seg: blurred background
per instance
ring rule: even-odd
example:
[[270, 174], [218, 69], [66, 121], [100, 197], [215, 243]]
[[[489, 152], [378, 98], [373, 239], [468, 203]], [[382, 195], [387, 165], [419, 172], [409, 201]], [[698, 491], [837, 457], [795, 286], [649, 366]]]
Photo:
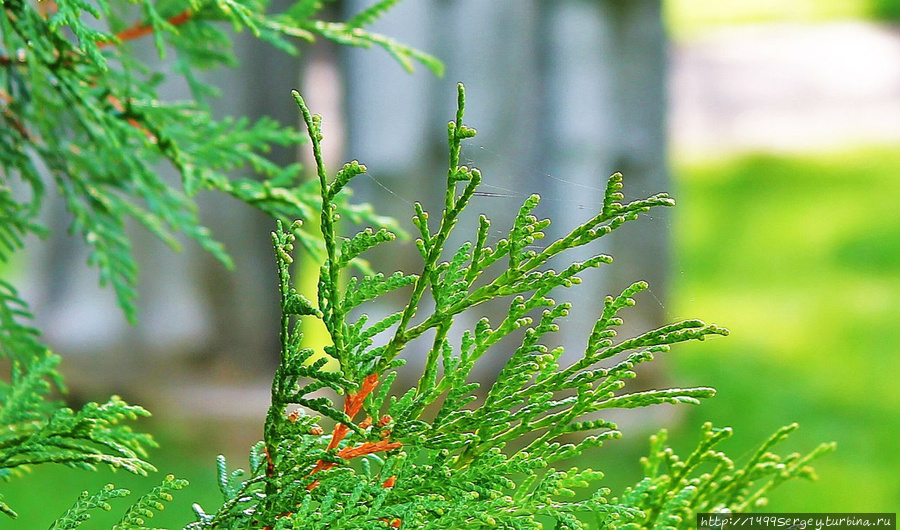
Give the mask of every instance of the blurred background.
[[[808, 451], [821, 442], [838, 441], [838, 452], [816, 462], [820, 481], [790, 483], [775, 492], [768, 511], [886, 512], [900, 506], [900, 388], [893, 379], [900, 373], [900, 30], [898, 0], [811, 0], [748, 2], [736, 0], [580, 0], [493, 2], [470, 0], [411, 0], [400, 4], [375, 29], [442, 58], [448, 71], [440, 80], [421, 70], [410, 76], [380, 50], [347, 50], [316, 42], [297, 61], [244, 37], [235, 46], [243, 66], [213, 76], [224, 92], [218, 106], [224, 114], [273, 115], [292, 125], [298, 120], [289, 89], [300, 86], [313, 111], [323, 115], [330, 167], [356, 157], [371, 170], [354, 185], [357, 199], [399, 219], [407, 230], [415, 199], [437, 211], [446, 170], [445, 127], [455, 108], [455, 83], [463, 81], [468, 91], [466, 122], [480, 131], [463, 156], [484, 172], [486, 196], [477, 197], [469, 213], [488, 213], [500, 238], [522, 200], [533, 190], [545, 197], [539, 213], [553, 218], [556, 236], [595, 213], [607, 175], [622, 171], [628, 200], [667, 190], [679, 201], [675, 210], [652, 212], [594, 250], [614, 255], [617, 262], [583, 284], [562, 343], [578, 351], [596, 314], [595, 301], [641, 278], [652, 285], [626, 317], [625, 335], [683, 318], [698, 318], [730, 328], [730, 338], [678, 346], [643, 377], [644, 385], [713, 385], [720, 394], [697, 407], [656, 408], [620, 419], [626, 437], [597, 450], [584, 465], [603, 470], [614, 493], [638, 480], [648, 434], [666, 426], [677, 449], [689, 453], [704, 421], [735, 428], [736, 436], [722, 449], [738, 459], [783, 425], [797, 421], [801, 427], [779, 452]], [[73, 403], [104, 399], [112, 392], [150, 408], [156, 417], [143, 425], [163, 444], [150, 458], [162, 470], [193, 482], [154, 525], [176, 527], [191, 521], [190, 503], [217, 507], [214, 455], [224, 452], [232, 466], [245, 466], [248, 447], [260, 437], [277, 351], [277, 299], [266, 218], [222, 197], [203, 197], [203, 218], [236, 258], [236, 272], [226, 271], [195, 247], [174, 255], [146, 234], [134, 232], [142, 255], [140, 325], [128, 327], [109, 292], [100, 289], [77, 241], [65, 235], [66, 215], [57, 209], [52, 243], [40, 245], [17, 272], [48, 341], [63, 358]], [[46, 468], [3, 488], [5, 499], [23, 515], [3, 528], [43, 528], [83, 491], [111, 482], [145, 492], [153, 483], [121, 474], [89, 474]], [[407, 253], [390, 252], [385, 272], [415, 266], [417, 253], [407, 244]], [[329, 4], [337, 20], [373, 2], [347, 0]], [[55, 484], [53, 496], [35, 496], [35, 487]], [[298, 154], [285, 150], [272, 155], [286, 162]], [[463, 223], [457, 244], [475, 232]], [[171, 85], [172, 98], [184, 97], [183, 86]], [[484, 368], [487, 381], [500, 365]]]

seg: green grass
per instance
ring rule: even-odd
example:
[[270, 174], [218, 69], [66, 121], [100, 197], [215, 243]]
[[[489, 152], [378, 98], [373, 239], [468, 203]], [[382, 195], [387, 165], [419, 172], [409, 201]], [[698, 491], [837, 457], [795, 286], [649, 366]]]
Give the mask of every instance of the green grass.
[[859, 19], [890, 20], [900, 18], [900, 2], [894, 0], [758, 0], [750, 2], [741, 0], [667, 0], [664, 4], [665, 15], [668, 25], [676, 37], [687, 36], [712, 27], [749, 23], [778, 22], [812, 22], [842, 19]]
[[788, 449], [808, 450], [820, 441], [838, 441], [838, 451], [816, 464], [821, 478], [816, 485], [792, 484], [773, 499], [771, 511], [893, 511], [900, 503], [900, 384], [900, 228], [900, 148], [882, 148], [847, 153], [796, 157], [746, 156], [730, 160], [679, 164], [674, 233], [679, 262], [670, 310], [674, 318], [698, 317], [729, 327], [733, 334], [726, 339], [686, 345], [671, 360], [677, 381], [718, 387], [719, 396], [692, 410], [688, 427], [677, 438], [687, 445], [703, 420], [735, 427], [743, 451], [783, 424], [799, 422], [801, 426]]

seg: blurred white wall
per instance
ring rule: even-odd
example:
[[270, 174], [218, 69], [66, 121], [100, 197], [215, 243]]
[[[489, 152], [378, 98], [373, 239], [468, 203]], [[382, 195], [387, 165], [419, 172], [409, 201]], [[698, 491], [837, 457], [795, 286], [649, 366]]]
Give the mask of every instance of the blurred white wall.
[[672, 56], [670, 137], [673, 151], [685, 156], [712, 156], [743, 151], [791, 152], [825, 150], [857, 144], [896, 143], [900, 138], [900, 27], [859, 21], [837, 21], [817, 24], [775, 23], [720, 28], [674, 46]]

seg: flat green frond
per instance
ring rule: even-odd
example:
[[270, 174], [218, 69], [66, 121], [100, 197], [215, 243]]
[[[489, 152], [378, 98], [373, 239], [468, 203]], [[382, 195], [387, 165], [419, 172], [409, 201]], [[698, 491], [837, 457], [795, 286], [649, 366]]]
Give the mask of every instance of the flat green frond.
[[[64, 407], [53, 411], [53, 404], [45, 401], [45, 396], [50, 390], [50, 382], [59, 378], [55, 368], [60, 358], [48, 352], [45, 356], [35, 358], [31, 365], [14, 364], [11, 385], [0, 384], [0, 422], [7, 427], [0, 436], [0, 477], [8, 478], [11, 474], [37, 464], [56, 463], [83, 469], [95, 469], [99, 463], [143, 475], [156, 469], [146, 461], [146, 448], [157, 446], [149, 435], [135, 432], [126, 423], [149, 414], [144, 408], [127, 404], [116, 396], [104, 404], [88, 403], [78, 412]], [[73, 528], [87, 519], [86, 509], [97, 506], [99, 497], [85, 495], [78, 504], [58, 521], [59, 528]], [[11, 509], [5, 511], [11, 515]]]
[[[0, 72], [1, 84], [12, 87], [4, 99], [4, 125], [0, 138], [0, 166], [5, 176], [20, 178], [32, 190], [31, 198], [14, 196], [5, 184], [0, 184], [0, 260], [6, 260], [28, 233], [47, 233], [36, 220], [43, 206], [44, 189], [59, 189], [73, 218], [72, 231], [80, 234], [91, 249], [90, 263], [99, 267], [101, 283], [112, 287], [129, 321], [135, 319], [137, 265], [124, 227], [132, 218], [175, 248], [177, 233], [187, 234], [227, 266], [232, 266], [228, 254], [200, 222], [193, 198], [201, 189], [226, 193], [281, 220], [308, 219], [315, 211], [316, 190], [303, 186], [296, 165], [280, 168], [264, 156], [275, 145], [292, 145], [303, 140], [301, 134], [270, 119], [213, 118], [206, 100], [217, 91], [201, 80], [198, 70], [234, 65], [233, 36], [221, 26], [244, 29], [284, 50], [297, 51], [289, 39], [311, 39], [323, 4], [301, 0], [281, 13], [270, 12], [269, 2], [246, 2], [234, 0], [195, 0], [188, 2], [137, 0], [125, 4], [63, 0], [49, 4], [9, 2], [2, 16], [2, 50], [20, 50]], [[159, 88], [166, 77], [184, 77], [196, 101], [170, 102], [159, 96]], [[159, 55], [174, 54], [174, 68], [138, 58], [129, 40], [152, 37]], [[362, 32], [359, 38], [386, 47], [405, 61], [416, 59], [426, 62], [434, 59], [381, 36]], [[338, 207], [347, 211], [348, 217], [387, 227], [388, 219], [375, 215], [370, 208], [338, 201]], [[155, 173], [162, 163], [175, 169], [182, 178], [180, 190]], [[351, 164], [334, 185], [335, 195], [359, 167]], [[231, 178], [233, 174], [248, 170], [265, 179]], [[307, 233], [303, 244], [315, 251], [317, 235]], [[43, 183], [53, 177], [53, 187]], [[140, 4], [137, 11], [126, 4]]]
[[97, 493], [91, 494], [86, 491], [82, 493], [76, 503], [61, 516], [50, 526], [50, 530], [69, 530], [74, 529], [87, 522], [91, 517], [91, 511], [96, 510], [110, 511], [113, 508], [109, 501], [113, 499], [125, 497], [129, 495], [131, 491], [124, 489], [116, 489], [112, 484], [108, 484]]
[[[305, 182], [299, 164], [280, 166], [266, 156], [276, 146], [291, 147], [304, 141], [302, 134], [271, 119], [217, 118], [211, 114], [209, 101], [219, 90], [203, 80], [202, 71], [236, 64], [233, 34], [245, 29], [281, 50], [297, 54], [296, 43], [320, 36], [357, 45], [383, 47], [408, 69], [415, 60], [437, 72], [443, 67], [435, 58], [358, 26], [369, 25], [394, 5], [384, 1], [347, 23], [320, 21], [325, 1], [298, 0], [278, 14], [266, 0], [131, 0], [127, 2], [60, 0], [53, 2], [5, 1], [0, 18], [0, 102], [0, 261], [6, 262], [33, 235], [44, 236], [48, 189], [58, 191], [71, 220], [70, 231], [89, 248], [89, 263], [98, 269], [101, 285], [110, 285], [129, 322], [136, 320], [138, 267], [128, 230], [136, 223], [177, 251], [184, 234], [229, 268], [234, 264], [226, 251], [201, 221], [195, 198], [203, 190], [226, 194], [287, 224], [295, 219], [316, 220], [324, 196], [330, 224], [340, 217], [371, 227], [372, 242], [362, 237], [344, 251], [345, 263], [337, 266], [334, 227], [317, 234], [315, 223], [299, 226], [279, 242], [282, 309], [283, 364], [276, 374], [270, 423], [284, 422], [265, 432], [269, 440], [281, 437], [274, 445], [254, 450], [252, 476], [240, 482], [233, 476], [226, 506], [209, 515], [198, 509], [200, 528], [221, 523], [244, 529], [244, 523], [261, 517], [254, 507], [262, 494], [268, 465], [282, 462], [280, 452], [302, 451], [305, 459], [277, 478], [289, 484], [312, 483], [308, 476], [321, 458], [342, 458], [317, 446], [318, 419], [286, 412], [291, 403], [317, 412], [328, 421], [348, 424], [357, 441], [368, 434], [323, 392], [346, 396], [375, 384], [359, 371], [381, 359], [372, 337], [401, 321], [399, 316], [347, 334], [339, 272], [349, 264], [368, 274], [369, 266], [357, 256], [372, 244], [393, 239], [387, 231], [403, 235], [395, 221], [376, 214], [370, 206], [351, 203], [346, 185], [366, 168], [351, 161], [322, 189]], [[59, 358], [42, 345], [27, 305], [12, 284], [0, 279], [0, 356], [9, 361], [9, 381], [0, 381], [0, 479], [6, 479], [34, 464], [55, 463], [89, 470], [103, 464], [144, 475], [154, 468], [144, 458], [153, 440], [126, 424], [148, 412], [114, 397], [105, 403], [90, 403], [75, 411], [47, 400], [53, 386], [64, 389], [57, 367]], [[289, 268], [293, 242], [330, 263], [320, 299], [311, 302], [290, 286]], [[364, 363], [344, 371], [326, 371], [321, 353], [301, 348], [298, 319], [323, 318], [331, 327], [333, 343], [324, 350]], [[138, 500], [115, 528], [141, 528], [183, 482], [172, 479]], [[84, 497], [52, 527], [74, 528], [86, 521], [90, 510], [107, 507], [106, 500], [125, 491], [110, 488]], [[349, 296], [350, 306], [417, 279], [413, 276], [369, 285]], [[180, 79], [188, 86], [195, 101], [169, 101], [160, 89]], [[154, 42], [159, 60], [168, 57], [171, 63], [145, 58], [132, 41], [145, 38]], [[379, 483], [366, 490], [354, 487], [351, 500], [385, 499]], [[283, 499], [270, 505], [286, 512], [300, 495], [288, 487]], [[322, 471], [329, 479], [349, 481], [346, 468]], [[320, 121], [311, 119], [315, 144], [321, 137]], [[174, 169], [181, 184], [171, 183], [164, 169]], [[0, 500], [0, 511], [10, 516], [16, 513]], [[402, 362], [392, 358], [384, 365], [396, 369]], [[302, 444], [284, 441], [298, 435]]]
[[251, 30], [254, 34], [258, 36], [259, 32], [257, 19], [260, 18], [259, 14], [243, 3], [235, 0], [215, 0], [215, 4], [223, 15], [228, 19], [232, 21], [234, 29], [238, 31], [245, 27]]
[[95, 19], [101, 19], [104, 13], [91, 3], [80, 0], [63, 0], [56, 2], [58, 9], [49, 22], [49, 29], [55, 33], [66, 27], [76, 36], [79, 50], [92, 61], [102, 68], [106, 67], [106, 61], [97, 44], [114, 38], [107, 33], [92, 28], [81, 19], [82, 13], [87, 13]]
[[328, 190], [327, 194], [331, 197], [335, 196], [355, 177], [366, 172], [367, 168], [354, 160], [344, 165], [342, 169], [336, 174]]
[[433, 297], [436, 304], [436, 312], [444, 312], [457, 303], [463, 300], [468, 293], [471, 283], [465, 275], [468, 269], [466, 265], [470, 258], [471, 244], [465, 243], [457, 250], [450, 263], [444, 262], [430, 273], [434, 276], [430, 282]]
[[21, 298], [14, 286], [0, 278], [0, 358], [10, 359], [19, 363], [24, 366], [28, 366], [34, 360], [45, 359], [50, 351], [39, 341], [40, 331], [28, 323], [33, 317], [28, 307], [27, 303]]
[[19, 202], [14, 196], [10, 188], [0, 183], [0, 216], [5, 220], [0, 225], [0, 262], [7, 262], [12, 253], [23, 247], [23, 240], [29, 234], [35, 234], [39, 236], [47, 235], [47, 229], [37, 222], [35, 209], [32, 204]]
[[322, 37], [343, 45], [366, 48], [377, 46], [382, 48], [388, 53], [408, 72], [414, 72], [414, 61], [422, 64], [438, 77], [442, 76], [444, 72], [444, 66], [442, 62], [433, 56], [403, 44], [393, 39], [380, 34], [367, 31], [347, 23], [329, 22], [318, 20], [304, 28], [309, 31]]
[[657, 527], [681, 527], [684, 521], [693, 521], [698, 512], [723, 512], [740, 513], [750, 511], [764, 503], [764, 496], [787, 479], [806, 476], [809, 462], [833, 450], [833, 444], [823, 444], [805, 456], [794, 455], [783, 458], [769, 452], [770, 448], [796, 429], [795, 425], [780, 429], [762, 445], [743, 467], [736, 471], [735, 463], [723, 453], [713, 449], [733, 435], [731, 429], [715, 429], [708, 423], [703, 426], [701, 440], [696, 449], [683, 461], [666, 444], [666, 432], [662, 431], [651, 438], [650, 455], [642, 460], [646, 478], [636, 485], [626, 489], [621, 497], [613, 500], [631, 505], [640, 509], [643, 515], [625, 528], [634, 529]]
[[166, 33], [176, 33], [177, 29], [164, 17], [159, 12], [154, 4], [151, 0], [144, 0], [143, 4], [146, 23], [152, 30], [154, 42], [159, 58], [164, 60], [165, 56], [165, 41], [163, 35]]
[[[123, 517], [111, 527], [111, 530], [151, 530], [146, 524], [148, 519], [153, 517], [155, 513], [164, 509], [164, 503], [172, 500], [172, 492], [182, 489], [187, 486], [187, 481], [168, 475], [161, 484], [136, 500], [126, 511]], [[90, 520], [93, 511], [99, 510], [110, 511], [113, 507], [110, 501], [130, 495], [130, 491], [125, 489], [117, 489], [112, 484], [108, 484], [97, 493], [91, 494], [87, 491], [83, 492], [73, 507], [68, 510], [50, 526], [50, 530], [71, 530], [79, 527]]]
[[396, 237], [394, 234], [383, 228], [377, 231], [367, 228], [349, 239], [344, 241], [341, 246], [340, 255], [337, 266], [342, 269], [362, 253], [382, 243], [393, 241]]
[[598, 404], [598, 408], [636, 408], [665, 403], [670, 404], [698, 404], [700, 399], [709, 398], [715, 396], [715, 389], [709, 388], [693, 388], [689, 389], [656, 390], [620, 395], [603, 401]]
[[[221, 459], [218, 476], [225, 502], [212, 514], [197, 507], [198, 521], [188, 528], [334, 529], [339, 528], [572, 528], [631, 529], [684, 527], [700, 510], [751, 510], [771, 488], [790, 478], [814, 476], [808, 462], [832, 448], [825, 445], [806, 456], [777, 457], [770, 449], [793, 428], [779, 431], [740, 469], [717, 448], [732, 432], [705, 425], [698, 448], [682, 461], [666, 444], [665, 431], [652, 438], [650, 455], [641, 462], [646, 478], [616, 497], [600, 485], [604, 473], [589, 469], [551, 467], [585, 455], [622, 436], [616, 424], [602, 417], [609, 409], [631, 409], [663, 404], [694, 404], [715, 394], [709, 387], [632, 390], [626, 383], [637, 376], [635, 368], [683, 342], [727, 335], [726, 329], [694, 319], [669, 324], [620, 341], [615, 334], [625, 310], [648, 285], [637, 281], [615, 296], [607, 296], [580, 357], [569, 361], [555, 334], [566, 331], [572, 303], [557, 300], [581, 283], [579, 273], [611, 263], [612, 257], [586, 247], [649, 209], [674, 203], [665, 193], [625, 203], [621, 175], [610, 176], [600, 212], [564, 236], [534, 250], [551, 221], [534, 216], [540, 197], [526, 198], [505, 238], [488, 247], [490, 220], [481, 215], [473, 240], [451, 248], [448, 243], [483, 177], [478, 169], [460, 164], [461, 144], [477, 132], [463, 123], [466, 92], [458, 86], [458, 113], [448, 126], [448, 166], [444, 207], [433, 222], [418, 202], [412, 218], [420, 239], [415, 243], [423, 260], [418, 274], [377, 272], [347, 279], [341, 272], [365, 251], [395, 239], [387, 229], [365, 228], [349, 239], [338, 234], [339, 202], [348, 191], [345, 184], [365, 167], [353, 161], [332, 176], [322, 157], [323, 122], [295, 91], [316, 164], [321, 240], [317, 300], [304, 299], [293, 286], [291, 263], [302, 228], [298, 223], [287, 231], [280, 220], [273, 238], [282, 305], [280, 364], [273, 385], [263, 444], [256, 450], [251, 473], [228, 473]], [[408, 299], [403, 308], [370, 325], [369, 316], [358, 308], [404, 286]], [[331, 341], [321, 352], [302, 346], [298, 324], [304, 319], [319, 319], [324, 325]], [[501, 355], [506, 360], [494, 382], [476, 382], [476, 364]], [[325, 24], [314, 30], [334, 32], [331, 38], [365, 41], [365, 31], [342, 35], [344, 28]], [[503, 304], [506, 313], [489, 318], [476, 314], [479, 305]], [[405, 379], [404, 353], [420, 358], [419, 372]], [[361, 25], [375, 19], [385, 0], [353, 20]], [[584, 262], [568, 259], [574, 249], [595, 251]]]
[[370, 345], [373, 337], [391, 328], [400, 320], [402, 313], [397, 312], [388, 316], [371, 326], [363, 330], [362, 326], [368, 319], [367, 315], [363, 314], [358, 321], [359, 326], [358, 333], [351, 333], [348, 339], [348, 344], [351, 347], [355, 344], [365, 347]]
[[349, 27], [362, 27], [370, 25], [374, 23], [384, 15], [392, 8], [402, 0], [380, 0], [369, 7], [361, 11], [348, 20], [346, 23]]
[[32, 419], [16, 428], [16, 417], [8, 423], [14, 426], [13, 436], [7, 440], [11, 445], [0, 449], [0, 469], [11, 469], [43, 463], [59, 463], [74, 467], [93, 469], [99, 464], [106, 464], [114, 468], [121, 468], [136, 474], [144, 475], [156, 469], [144, 459], [147, 447], [156, 447], [155, 443], [149, 435], [135, 432], [123, 422], [150, 415], [144, 408], [127, 404], [115, 395], [105, 404], [88, 403], [78, 412], [65, 408], [58, 409], [47, 419]]
[[113, 526], [111, 530], [140, 530], [149, 529], [147, 520], [154, 517], [155, 513], [163, 510], [166, 502], [170, 502], [173, 498], [172, 493], [182, 489], [189, 484], [186, 480], [176, 478], [172, 475], [168, 475], [161, 484], [139, 498], [128, 509], [120, 521]]
[[351, 281], [347, 289], [346, 295], [342, 303], [342, 311], [346, 312], [355, 307], [367, 301], [392, 291], [415, 283], [419, 278], [415, 275], [406, 275], [398, 271], [386, 277], [383, 273], [378, 273], [373, 276], [366, 276], [360, 281]]
[[218, 455], [217, 460], [217, 473], [218, 477], [217, 484], [225, 500], [231, 500], [236, 496], [239, 489], [240, 480], [244, 475], [243, 469], [237, 469], [228, 474], [227, 465], [227, 461], [223, 455]]
[[51, 390], [51, 382], [60, 381], [56, 368], [60, 361], [59, 357], [47, 351], [45, 354], [34, 358], [31, 364], [13, 363], [10, 384], [0, 384], [0, 395], [3, 399], [0, 403], [0, 422], [8, 427], [0, 436], [0, 445], [9, 445], [36, 430], [44, 416], [53, 408], [43, 400]]

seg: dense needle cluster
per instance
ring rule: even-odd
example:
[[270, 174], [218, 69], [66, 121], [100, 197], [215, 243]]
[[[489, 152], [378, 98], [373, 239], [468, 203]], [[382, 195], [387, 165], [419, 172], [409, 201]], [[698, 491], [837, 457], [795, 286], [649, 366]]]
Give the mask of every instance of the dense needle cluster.
[[[373, 273], [361, 261], [365, 251], [396, 239], [387, 220], [347, 201], [347, 183], [367, 169], [355, 161], [329, 176], [321, 157], [322, 124], [295, 92], [315, 155], [317, 179], [303, 182], [299, 166], [277, 167], [261, 155], [273, 145], [303, 141], [303, 135], [270, 120], [214, 119], [204, 103], [215, 90], [196, 75], [199, 70], [231, 62], [230, 36], [219, 27], [223, 21], [295, 54], [293, 39], [325, 38], [349, 45], [383, 47], [408, 69], [415, 60], [439, 73], [435, 59], [365, 29], [399, 0], [380, 0], [344, 23], [316, 18], [326, 0], [299, 0], [280, 13], [270, 13], [265, 0], [183, 0], [111, 2], [0, 0], [0, 176], [0, 260], [7, 261], [29, 234], [46, 234], [39, 218], [49, 188], [59, 191], [72, 220], [71, 231], [84, 238], [102, 281], [112, 286], [127, 317], [133, 319], [137, 268], [124, 227], [132, 219], [175, 247], [177, 233], [187, 234], [227, 265], [230, 257], [200, 223], [192, 197], [202, 189], [223, 192], [280, 220], [273, 237], [281, 298], [281, 355], [261, 442], [251, 449], [249, 471], [229, 471], [223, 457], [217, 462], [222, 505], [196, 509], [196, 520], [185, 528], [347, 529], [384, 528], [690, 528], [697, 511], [752, 511], [772, 488], [793, 477], [813, 476], [808, 462], [833, 447], [825, 444], [808, 455], [777, 456], [769, 450], [796, 426], [780, 430], [740, 466], [714, 448], [732, 432], [705, 425], [699, 447], [682, 461], [666, 444], [664, 431], [652, 438], [642, 481], [617, 495], [598, 485], [602, 472], [574, 467], [580, 455], [620, 435], [615, 424], [602, 418], [606, 410], [694, 402], [715, 394], [710, 387], [632, 391], [626, 384], [636, 367], [680, 342], [727, 334], [724, 329], [695, 320], [680, 321], [627, 339], [616, 338], [621, 313], [647, 285], [640, 281], [606, 300], [578, 360], [565, 365], [552, 337], [563, 325], [571, 305], [554, 301], [580, 282], [579, 273], [612, 262], [602, 253], [581, 262], [565, 262], [569, 250], [587, 246], [654, 207], [674, 205], [666, 193], [625, 203], [620, 174], [610, 177], [599, 213], [555, 242], [542, 241], [550, 221], [534, 216], [538, 195], [525, 200], [505, 238], [492, 242], [490, 220], [482, 215], [470, 242], [450, 249], [445, 244], [481, 183], [480, 171], [460, 164], [461, 143], [477, 133], [463, 123], [464, 90], [459, 86], [457, 116], [448, 125], [449, 159], [444, 206], [436, 223], [418, 203], [413, 218], [423, 267], [416, 273]], [[116, 397], [73, 410], [46, 399], [62, 382], [56, 368], [60, 359], [41, 343], [26, 304], [12, 283], [0, 278], [0, 356], [11, 367], [8, 380], [0, 381], [0, 479], [9, 480], [35, 464], [56, 463], [89, 470], [104, 464], [142, 475], [155, 469], [145, 458], [153, 438], [133, 431], [126, 423], [149, 413]], [[174, 54], [175, 69], [193, 90], [193, 102], [162, 102], [156, 91], [164, 75], [133, 56], [130, 41], [152, 36], [160, 55]], [[170, 476], [126, 509], [114, 530], [142, 529], [186, 481]], [[110, 486], [81, 496], [50, 528], [75, 529], [129, 491]], [[295, 243], [321, 260], [317, 295], [312, 301], [296, 291], [290, 272]], [[409, 296], [402, 309], [373, 323], [365, 313], [365, 305], [394, 290]], [[506, 349], [508, 360], [495, 383], [482, 387], [472, 376], [476, 362]], [[456, 317], [488, 303], [506, 304], [506, 315], [495, 321], [482, 317], [472, 329], [456, 330]], [[322, 352], [301, 346], [301, 320], [321, 319], [331, 342]], [[402, 353], [414, 341], [427, 344], [423, 371], [400, 379]], [[336, 232], [339, 215], [369, 227], [346, 239]], [[182, 179], [178, 187], [158, 176], [157, 166], [169, 164]], [[232, 179], [230, 172], [250, 166], [262, 179]], [[84, 22], [89, 16], [106, 23], [106, 29]], [[0, 497], [0, 512], [17, 515]]]
[[[46, 236], [49, 230], [42, 223], [50, 192], [58, 192], [71, 220], [70, 232], [79, 235], [90, 249], [89, 262], [99, 270], [101, 284], [111, 285], [128, 320], [135, 321], [137, 269], [126, 227], [135, 222], [177, 249], [179, 234], [187, 235], [230, 268], [231, 258], [200, 221], [193, 196], [205, 190], [223, 193], [281, 220], [307, 219], [318, 210], [316, 184], [304, 182], [299, 164], [280, 167], [263, 156], [275, 145], [293, 145], [305, 136], [270, 119], [214, 118], [207, 102], [218, 90], [201, 79], [202, 71], [235, 64], [232, 31], [248, 31], [286, 53], [298, 54], [296, 43], [322, 38], [351, 46], [382, 47], [409, 71], [417, 61], [439, 74], [443, 66], [435, 58], [366, 29], [398, 1], [380, 0], [344, 22], [322, 19], [325, 0], [298, 0], [274, 13], [267, 0], [131, 0], [124, 2], [69, 0], [42, 1], [2, 0], [0, 4], [0, 267], [25, 246], [28, 236]], [[91, 403], [76, 412], [48, 399], [54, 387], [65, 389], [57, 368], [60, 358], [41, 343], [29, 309], [13, 282], [0, 277], [0, 360], [9, 371], [0, 382], [0, 479], [9, 479], [34, 464], [57, 463], [89, 469], [104, 464], [143, 474], [155, 468], [145, 460], [145, 448], [154, 444], [148, 435], [134, 433], [125, 423], [149, 412], [115, 397], [103, 404]], [[120, 496], [124, 490], [112, 489], [84, 499], [62, 519], [72, 526], [91, 507], [106, 506], [106, 499]], [[192, 99], [172, 102], [159, 96], [160, 83], [171, 77], [179, 78], [190, 88]], [[388, 222], [366, 206], [340, 201], [339, 208], [348, 218], [377, 224]], [[133, 44], [140, 38], [153, 39], [160, 59], [169, 58], [169, 64], [144, 60]], [[313, 253], [322, 250], [316, 234], [304, 233], [302, 240]], [[169, 181], [159, 168], [169, 166], [181, 179], [180, 185]], [[185, 481], [165, 480], [162, 489], [181, 487]], [[0, 497], [0, 510], [9, 516], [16, 513]], [[254, 177], [233, 178], [238, 170]]]
[[[355, 160], [329, 179], [320, 154], [321, 118], [311, 115], [299, 94], [294, 94], [306, 121], [316, 161], [321, 200], [321, 230], [327, 256], [320, 267], [317, 300], [311, 301], [295, 290], [290, 271], [299, 222], [273, 234], [282, 300], [282, 359], [275, 378], [263, 442], [251, 453], [251, 479], [221, 471], [225, 504], [213, 514], [197, 509], [201, 520], [190, 528], [454, 528], [677, 528], [691, 526], [696, 511], [751, 510], [771, 488], [788, 478], [812, 474], [806, 463], [831, 447], [825, 445], [803, 458], [795, 455], [782, 459], [767, 450], [795, 427], [779, 430], [742, 469], [712, 447], [732, 433], [706, 426], [700, 447], [683, 462], [664, 446], [665, 433], [654, 436], [651, 455], [644, 463], [646, 478], [616, 498], [595, 484], [603, 473], [569, 466], [574, 458], [621, 434], [614, 423], [596, 417], [605, 410], [694, 402], [714, 394], [712, 388], [678, 388], [629, 392], [625, 382], [636, 375], [633, 368], [680, 342], [727, 334], [727, 330], [692, 319], [675, 323], [621, 341], [616, 338], [620, 310], [634, 304], [633, 296], [648, 286], [639, 281], [618, 296], [607, 298], [579, 361], [561, 366], [562, 349], [548, 346], [569, 311], [569, 303], [556, 303], [549, 295], [579, 284], [579, 272], [612, 262], [602, 254], [555, 271], [546, 262], [572, 249], [590, 244], [653, 207], [674, 205], [666, 193], [622, 204], [622, 175], [610, 177], [600, 213], [553, 243], [536, 245], [550, 221], [531, 215], [540, 198], [534, 194], [523, 203], [506, 238], [488, 246], [490, 221], [482, 214], [474, 239], [449, 252], [444, 245], [482, 179], [477, 169], [459, 165], [461, 143], [476, 131], [463, 124], [464, 90], [459, 86], [457, 118], [448, 124], [449, 160], [445, 206], [436, 227], [420, 204], [415, 204], [416, 245], [424, 261], [419, 274], [368, 275], [342, 282], [342, 273], [365, 251], [395, 238], [387, 229], [366, 229], [347, 239], [337, 236], [335, 199], [350, 179], [366, 170]], [[483, 389], [470, 375], [479, 358], [497, 353], [499, 341], [515, 337], [519, 344], [494, 383]], [[405, 368], [398, 354], [416, 338], [431, 344], [418, 383], [409, 389], [395, 388], [398, 371]], [[497, 299], [508, 302], [507, 315], [497, 323], [483, 318], [457, 342], [450, 339], [455, 316]], [[405, 308], [374, 323], [354, 308], [398, 288], [408, 292]], [[300, 319], [321, 319], [332, 338], [324, 353], [338, 362], [338, 370], [326, 369], [327, 357], [301, 345]]]

